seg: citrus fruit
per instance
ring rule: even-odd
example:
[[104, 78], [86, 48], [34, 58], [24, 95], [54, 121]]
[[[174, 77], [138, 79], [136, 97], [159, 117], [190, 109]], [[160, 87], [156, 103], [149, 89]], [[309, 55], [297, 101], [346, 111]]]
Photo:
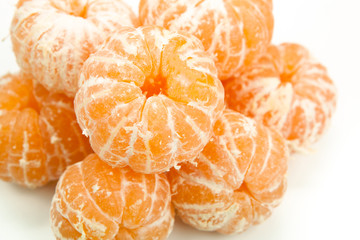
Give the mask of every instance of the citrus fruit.
[[278, 205], [286, 189], [286, 179], [288, 151], [284, 138], [278, 133], [237, 112], [227, 109], [215, 124], [213, 137], [195, 161], [182, 163], [179, 169], [171, 169], [169, 177], [172, 194], [172, 201], [181, 219], [186, 223], [198, 229], [208, 231], [216, 231], [226, 234], [240, 233], [252, 225], [260, 223], [270, 216], [273, 208]]
[[232, 76], [244, 66], [249, 64], [257, 54], [264, 52], [272, 37], [273, 29], [272, 0], [212, 0], [187, 0], [181, 1], [171, 0], [167, 1], [161, 0], [141, 0], [139, 7], [139, 16], [141, 24], [146, 25], [155, 25], [162, 26], [172, 31], [179, 31], [194, 35], [200, 39], [204, 45], [205, 49], [214, 57], [220, 79], [224, 80]]
[[11, 28], [11, 37], [13, 45], [13, 49], [18, 63], [22, 70], [32, 76], [49, 90], [53, 92], [61, 92], [73, 97], [77, 91], [79, 73], [83, 63], [91, 53], [95, 51], [111, 32], [122, 26], [136, 26], [138, 21], [131, 9], [121, 0], [22, 0], [18, 2]]
[[224, 107], [224, 89], [216, 74], [216, 68], [212, 59], [206, 54], [200, 41], [194, 37], [190, 37], [168, 31], [159, 27], [151, 26], [140, 28], [122, 28], [117, 34], [112, 36], [97, 52], [91, 55], [84, 64], [80, 80], [81, 86], [75, 98], [75, 110], [79, 124], [85, 134], [90, 137], [91, 146], [101, 159], [113, 166], [122, 166], [129, 165], [133, 170], [144, 173], [157, 173], [165, 171], [180, 162], [195, 158], [200, 152], [211, 137], [213, 124], [220, 115]]
[[[58, 179], [66, 167], [82, 159], [92, 151], [87, 140], [82, 134], [76, 120], [71, 99], [61, 94], [51, 94], [40, 85], [36, 85], [33, 90], [32, 81], [21, 74], [9, 74], [0, 78], [0, 165], [0, 179], [17, 183], [24, 186], [31, 188], [37, 187], [45, 185], [49, 181]], [[36, 103], [36, 99], [42, 101]]]
[[68, 168], [59, 180], [52, 203], [51, 212], [51, 223], [53, 231], [57, 239], [65, 239], [72, 240], [83, 239], [104, 240], [109, 239], [128, 240], [143, 239], [141, 240], [166, 239], [172, 230], [174, 219], [174, 212], [171, 202], [171, 197], [168, 180], [165, 175], [156, 174], [148, 175], [134, 172], [129, 167], [121, 168], [113, 168], [99, 159], [97, 155], [91, 154], [84, 160]]
[[259, 56], [257, 60], [250, 66], [239, 73], [239, 77], [235, 77], [225, 83], [226, 95], [226, 101], [229, 107], [277, 129], [288, 139], [292, 151], [305, 150], [313, 143], [317, 141], [327, 127], [334, 112], [336, 105], [336, 89], [333, 82], [329, 77], [326, 68], [320, 63], [312, 57], [307, 49], [300, 45], [291, 43], [285, 43], [278, 46], [270, 46], [265, 54]]

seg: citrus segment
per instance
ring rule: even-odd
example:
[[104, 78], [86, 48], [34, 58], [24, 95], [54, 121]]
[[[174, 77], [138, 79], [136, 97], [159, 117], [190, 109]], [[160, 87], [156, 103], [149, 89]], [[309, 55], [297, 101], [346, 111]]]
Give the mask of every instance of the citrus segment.
[[139, 29], [129, 28], [124, 28], [114, 35], [95, 53], [85, 62], [81, 76], [81, 86], [75, 98], [75, 110], [78, 121], [85, 134], [89, 136], [91, 145], [100, 158], [113, 166], [123, 166], [128, 165], [136, 171], [147, 173], [163, 172], [180, 162], [195, 158], [210, 138], [212, 126], [222, 111], [224, 106], [223, 98], [224, 94], [222, 85], [216, 75], [216, 69], [212, 60], [205, 53], [200, 41], [195, 38], [173, 33], [159, 27], [144, 27]]
[[1, 91], [0, 98], [0, 110], [10, 110], [21, 109], [27, 106], [36, 107], [35, 101], [33, 97], [32, 90], [31, 80], [22, 74], [12, 75], [14, 74], [6, 74], [0, 78], [0, 87]]
[[42, 141], [38, 121], [39, 115], [32, 109], [27, 108], [22, 110], [15, 110], [5, 111], [0, 117], [1, 151], [1, 157], [0, 161], [2, 166], [0, 176], [6, 176], [3, 180], [14, 181], [22, 185], [30, 187], [34, 187], [43, 185], [47, 182], [49, 177], [46, 171], [46, 156], [44, 147]]
[[252, 225], [260, 223], [271, 215], [272, 209], [278, 205], [286, 189], [286, 179], [288, 151], [284, 138], [277, 132], [261, 125], [239, 113], [227, 109], [215, 124], [214, 129], [214, 135], [199, 156], [194, 162], [186, 162], [181, 164], [179, 169], [173, 168], [169, 175], [171, 190], [173, 195], [172, 201], [181, 219], [186, 223], [198, 229], [208, 231], [217, 231], [225, 234], [240, 233]]
[[[74, 113], [73, 100], [61, 94], [51, 94], [49, 93], [42, 103], [39, 116], [39, 125], [41, 130], [44, 146], [46, 150], [48, 173], [51, 179], [58, 179], [65, 170], [67, 166], [69, 166], [82, 159], [92, 151], [87, 139], [83, 136], [76, 120], [76, 117]], [[37, 85], [35, 89], [42, 87], [42, 86]]]
[[[174, 218], [174, 211], [171, 204], [170, 190], [168, 181], [165, 175], [146, 175], [134, 172], [129, 167], [121, 168], [113, 168], [101, 161], [97, 155], [91, 154], [83, 161], [72, 166], [67, 169], [61, 178], [57, 186], [56, 193], [52, 201], [51, 214], [51, 218], [52, 228], [57, 239], [64, 239], [67, 235], [74, 239], [79, 236], [85, 239], [127, 239], [131, 240], [140, 239], [166, 239], [172, 229]], [[59, 223], [64, 220], [64, 224]]]

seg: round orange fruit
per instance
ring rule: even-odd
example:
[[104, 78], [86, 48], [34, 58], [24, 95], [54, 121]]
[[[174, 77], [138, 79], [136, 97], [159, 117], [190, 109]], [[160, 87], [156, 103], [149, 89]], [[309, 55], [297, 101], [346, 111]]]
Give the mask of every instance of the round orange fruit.
[[101, 159], [113, 166], [130, 166], [133, 170], [144, 173], [157, 173], [165, 171], [179, 163], [196, 157], [207, 143], [211, 137], [213, 125], [224, 109], [224, 92], [222, 84], [217, 77], [216, 70], [213, 60], [206, 54], [200, 41], [194, 37], [190, 37], [168, 31], [162, 28], [152, 26], [140, 28], [122, 28], [117, 34], [112, 36], [96, 53], [92, 54], [84, 64], [81, 76], [81, 86], [75, 98], [75, 110], [78, 121], [84, 133], [90, 137], [91, 146]]
[[[51, 94], [41, 86], [37, 85], [33, 90], [32, 81], [21, 74], [9, 74], [0, 78], [0, 175], [0, 179], [16, 183], [31, 188], [42, 186], [52, 180], [57, 180], [66, 167], [82, 159], [92, 152], [89, 143], [85, 137], [81, 135], [81, 130], [77, 123], [73, 108], [73, 100], [61, 94]], [[41, 99], [41, 103], [35, 101]]]
[[286, 180], [288, 151], [285, 139], [278, 133], [237, 112], [227, 109], [215, 124], [213, 137], [195, 161], [182, 163], [179, 169], [172, 168], [169, 177], [172, 194], [172, 201], [180, 218], [186, 223], [198, 229], [206, 231], [217, 231], [224, 234], [240, 233], [252, 225], [260, 223], [271, 215], [272, 209], [278, 205], [286, 189]]
[[250, 66], [239, 73], [238, 77], [235, 77], [225, 83], [227, 105], [231, 108], [279, 130], [289, 142], [292, 151], [305, 150], [313, 143], [316, 142], [326, 129], [335, 110], [336, 104], [336, 89], [333, 82], [329, 77], [326, 68], [318, 61], [313, 58], [307, 49], [300, 45], [291, 43], [287, 43], [277, 46], [270, 46], [265, 54], [259, 56], [257, 60]]
[[91, 154], [83, 161], [69, 167], [60, 179], [58, 183], [51, 207], [51, 225], [56, 238], [72, 240], [82, 239], [105, 240], [151, 240], [155, 239], [165, 240], [172, 230], [174, 219], [174, 212], [171, 202], [171, 195], [168, 181], [165, 175], [158, 174], [148, 175], [134, 172], [129, 167], [121, 168], [113, 168], [101, 161], [96, 154]]
[[84, 0], [22, 0], [18, 2], [11, 28], [11, 37], [13, 45], [13, 49], [18, 63], [22, 70], [41, 83], [47, 89], [53, 92], [60, 92], [73, 97], [78, 89], [78, 80], [80, 71], [83, 63], [91, 53], [95, 52], [100, 44], [104, 41], [109, 34], [121, 26], [134, 26], [138, 25], [138, 21], [131, 9], [121, 0], [96, 0], [92, 1]]
[[220, 79], [224, 80], [230, 77], [239, 71], [243, 66], [247, 65], [254, 59], [257, 54], [264, 52], [272, 37], [273, 27], [272, 0], [185, 0], [181, 1], [173, 0], [141, 0], [139, 8], [139, 16], [141, 24], [146, 25], [155, 25], [162, 26], [172, 31], [179, 31], [196, 36], [202, 41], [207, 52], [214, 57]]

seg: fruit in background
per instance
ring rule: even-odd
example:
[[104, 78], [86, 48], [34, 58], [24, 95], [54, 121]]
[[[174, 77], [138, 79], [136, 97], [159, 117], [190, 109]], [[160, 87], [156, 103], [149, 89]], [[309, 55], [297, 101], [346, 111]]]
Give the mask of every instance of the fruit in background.
[[270, 216], [272, 211], [279, 203], [286, 189], [286, 179], [288, 155], [288, 150], [284, 139], [279, 133], [261, 125], [239, 113], [227, 109], [214, 126], [214, 136], [194, 162], [187, 162], [180, 165], [180, 169], [172, 169], [169, 175], [170, 184], [172, 193], [172, 201], [180, 218], [186, 223], [198, 229], [206, 231], [217, 231], [224, 234], [240, 233], [252, 225], [260, 223]]
[[73, 97], [78, 89], [78, 79], [83, 62], [87, 59], [90, 54], [96, 51], [98, 47], [107, 37], [112, 32], [116, 30], [121, 26], [138, 26], [138, 20], [130, 8], [121, 0], [98, 0], [90, 1], [68, 0], [20, 0], [17, 5], [11, 27], [11, 37], [13, 45], [13, 49], [18, 63], [22, 71], [30, 75], [44, 86], [48, 91], [64, 93], [69, 96]]
[[61, 94], [51, 94], [41, 86], [37, 85], [33, 88], [32, 81], [23, 75], [19, 74], [8, 74], [0, 78], [0, 179], [16, 183], [31, 188], [42, 186], [52, 180], [57, 180], [60, 176], [67, 166], [79, 161], [92, 152], [87, 138], [83, 136], [77, 123], [73, 108], [73, 100]]
[[92, 147], [101, 159], [113, 166], [121, 166], [129, 165], [133, 170], [144, 173], [154, 173], [163, 172], [181, 162], [195, 159], [210, 139], [213, 125], [224, 109], [224, 89], [216, 74], [216, 70], [213, 60], [207, 56], [200, 41], [194, 37], [190, 37], [168, 31], [162, 28], [152, 26], [140, 28], [122, 28], [117, 34], [112, 36], [97, 52], [91, 55], [84, 64], [80, 80], [82, 84], [75, 98], [75, 110], [78, 121], [85, 134], [89, 136]]
[[174, 219], [174, 212], [171, 202], [171, 197], [168, 180], [165, 175], [146, 175], [132, 171], [129, 167], [121, 168], [113, 168], [101, 161], [96, 154], [91, 154], [83, 161], [68, 168], [60, 179], [57, 186], [51, 209], [51, 225], [56, 238], [72, 240], [83, 239], [98, 239], [104, 240], [108, 239], [135, 240], [139, 239], [146, 240], [158, 239], [165, 240], [172, 230]]
[[313, 58], [307, 49], [300, 45], [291, 43], [285, 43], [278, 46], [270, 46], [265, 54], [261, 55], [252, 65], [240, 72], [238, 76], [224, 83], [226, 94], [226, 104], [231, 108], [253, 118], [258, 121], [262, 121], [266, 125], [278, 129], [289, 142], [292, 151], [297, 151], [309, 148], [309, 146], [318, 140], [326, 129], [335, 110], [336, 104], [336, 89], [333, 82], [329, 77], [326, 68], [318, 61]]
[[272, 0], [232, 0], [228, 1], [224, 0], [185, 0], [181, 1], [173, 0], [141, 0], [139, 7], [139, 17], [142, 25], [155, 25], [162, 26], [171, 31], [180, 31], [198, 37], [202, 42], [206, 50], [214, 57], [220, 79], [225, 80], [235, 74], [242, 68], [247, 65], [260, 53], [264, 52], [271, 41], [274, 23], [272, 11]]

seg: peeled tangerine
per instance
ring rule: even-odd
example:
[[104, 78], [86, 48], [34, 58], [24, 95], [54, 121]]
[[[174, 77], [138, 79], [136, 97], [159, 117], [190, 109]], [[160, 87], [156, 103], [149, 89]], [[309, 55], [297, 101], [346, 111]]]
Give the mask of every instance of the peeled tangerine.
[[220, 79], [224, 80], [230, 77], [239, 71], [244, 65], [248, 65], [254, 58], [258, 54], [264, 52], [271, 41], [273, 30], [272, 0], [184, 0], [180, 1], [176, 0], [140, 0], [139, 13], [140, 22], [144, 25], [155, 25], [162, 26], [172, 31], [182, 31], [194, 35], [200, 39], [204, 45], [205, 49], [215, 58], [216, 65], [218, 69]]
[[78, 121], [84, 133], [90, 137], [91, 146], [101, 159], [113, 166], [122, 166], [129, 165], [133, 170], [144, 173], [156, 173], [165, 171], [180, 162], [193, 159], [198, 155], [211, 137], [213, 125], [224, 109], [224, 89], [216, 73], [216, 68], [212, 59], [206, 54], [200, 41], [194, 37], [186, 36], [168, 31], [162, 28], [152, 26], [140, 28], [123, 28], [109, 39], [96, 53], [92, 54], [84, 64], [80, 81], [82, 85], [75, 98], [75, 110]]
[[111, 32], [115, 31], [121, 26], [138, 26], [138, 20], [130, 8], [121, 0], [19, 0], [12, 23], [11, 30], [11, 37], [14, 51], [18, 64], [25, 73], [30, 74], [47, 89], [53, 92], [60, 92], [73, 97], [78, 89], [78, 78], [83, 63], [91, 53], [95, 52], [100, 44], [106, 39]]
[[40, 85], [37, 85], [33, 88], [31, 80], [20, 74], [10, 74], [0, 77], [0, 180], [9, 181], [31, 188], [38, 187], [44, 185], [49, 181], [58, 179], [67, 166], [79, 161], [92, 152], [89, 144], [86, 138], [82, 135], [74, 113], [72, 100], [63, 95], [57, 94], [51, 94]]
[[77, 240], [81, 239], [104, 240], [162, 240], [166, 239], [172, 230], [174, 219], [174, 212], [171, 202], [171, 197], [168, 180], [165, 175], [146, 175], [132, 171], [129, 167], [121, 168], [113, 168], [101, 161], [96, 154], [91, 154], [83, 161], [68, 168], [60, 179], [57, 186], [51, 209], [51, 226], [57, 239]]
[[305, 150], [323, 134], [328, 125], [336, 107], [336, 89], [332, 81], [329, 77], [326, 68], [311, 56], [307, 49], [297, 44], [287, 43], [277, 46], [270, 46], [265, 54], [261, 55], [253, 64], [239, 73], [239, 77], [235, 77], [225, 83], [226, 95], [226, 101], [229, 107], [262, 122], [266, 125], [278, 129], [288, 141], [292, 151]]
[[208, 231], [217, 231], [224, 234], [240, 233], [252, 225], [260, 223], [271, 215], [273, 208], [278, 205], [286, 189], [286, 179], [288, 151], [284, 138], [278, 133], [257, 123], [241, 114], [231, 110], [225, 110], [224, 114], [216, 123], [214, 127], [214, 136], [206, 146], [195, 162], [187, 162], [180, 165], [180, 169], [172, 169], [169, 176], [172, 194], [172, 201], [181, 219], [186, 223], [198, 229]]

